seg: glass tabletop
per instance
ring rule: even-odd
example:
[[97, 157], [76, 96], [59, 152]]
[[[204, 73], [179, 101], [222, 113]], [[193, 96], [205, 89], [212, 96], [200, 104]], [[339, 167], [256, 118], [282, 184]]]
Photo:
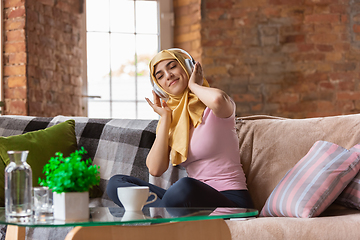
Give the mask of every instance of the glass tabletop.
[[90, 226], [113, 225], [144, 224], [148, 224], [172, 222], [177, 222], [201, 220], [216, 219], [246, 218], [250, 217], [254, 217], [258, 215], [258, 210], [242, 208], [166, 208], [144, 207], [141, 212], [129, 212], [124, 210], [124, 208], [116, 207], [98, 207], [94, 208], [90, 208], [90, 215], [88, 220], [84, 221], [77, 221], [75, 222], [52, 219], [52, 220], [41, 221], [31, 218], [27, 221], [21, 222], [10, 222], [6, 220], [5, 212], [5, 208], [0, 208], [0, 224], [14, 225], [28, 227], [57, 227], [80, 226]]

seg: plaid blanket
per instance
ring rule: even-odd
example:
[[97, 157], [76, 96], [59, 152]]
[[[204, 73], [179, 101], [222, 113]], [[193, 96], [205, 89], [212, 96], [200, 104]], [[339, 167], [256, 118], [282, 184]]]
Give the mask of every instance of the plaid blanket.
[[0, 136], [5, 136], [17, 135], [46, 128], [70, 119], [75, 119], [75, 131], [79, 149], [82, 145], [87, 151], [86, 159], [91, 158], [94, 164], [100, 166], [100, 171], [101, 179], [99, 187], [93, 189], [91, 194], [93, 197], [90, 201], [90, 206], [116, 206], [108, 197], [106, 193], [106, 186], [110, 177], [117, 174], [124, 174], [134, 176], [164, 188], [168, 188], [169, 186], [180, 178], [186, 176], [185, 170], [178, 167], [171, 167], [160, 177], [154, 177], [150, 175], [145, 163], [146, 157], [155, 139], [155, 133], [157, 124], [157, 120], [141, 120], [119, 119], [96, 119], [84, 117], [77, 117], [57, 116], [53, 118], [4, 115], [0, 117]]

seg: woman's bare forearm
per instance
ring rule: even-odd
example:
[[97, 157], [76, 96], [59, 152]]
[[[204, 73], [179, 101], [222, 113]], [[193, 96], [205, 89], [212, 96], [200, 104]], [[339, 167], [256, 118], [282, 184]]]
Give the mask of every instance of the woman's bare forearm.
[[168, 145], [169, 138], [169, 134], [168, 136], [171, 120], [171, 115], [169, 115], [161, 118], [160, 124], [157, 131], [156, 138], [146, 160], [146, 164], [149, 170], [149, 173], [154, 176], [160, 176], [168, 169], [169, 163], [169, 143]]
[[229, 96], [226, 93], [219, 89], [201, 86], [195, 83], [189, 85], [190, 90], [208, 107], [211, 109], [216, 116], [222, 118], [226, 118], [232, 115], [233, 111], [233, 107], [234, 107], [231, 101]]

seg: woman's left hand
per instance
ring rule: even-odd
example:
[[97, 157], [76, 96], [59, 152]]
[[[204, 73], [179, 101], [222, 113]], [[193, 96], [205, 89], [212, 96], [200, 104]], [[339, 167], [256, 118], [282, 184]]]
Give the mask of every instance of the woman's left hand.
[[226, 118], [232, 115], [234, 111], [234, 106], [228, 95], [223, 91], [219, 89], [208, 87], [203, 86], [204, 79], [203, 74], [202, 68], [199, 62], [197, 62], [194, 67], [193, 71], [189, 80], [188, 86], [191, 92], [195, 94], [207, 107], [211, 109], [216, 116], [220, 118]]
[[198, 62], [196, 62], [194, 66], [193, 71], [190, 77], [189, 82], [189, 87], [191, 90], [191, 85], [196, 84], [200, 85], [201, 87], [203, 84], [203, 73], [201, 64]]

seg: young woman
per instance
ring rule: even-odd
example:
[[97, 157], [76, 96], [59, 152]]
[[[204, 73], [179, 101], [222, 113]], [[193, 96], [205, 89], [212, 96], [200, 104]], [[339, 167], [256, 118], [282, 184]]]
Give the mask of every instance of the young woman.
[[167, 170], [170, 162], [174, 165], [180, 165], [186, 168], [188, 176], [179, 180], [166, 190], [133, 177], [122, 175], [115, 175], [109, 181], [107, 188], [108, 195], [117, 205], [122, 206], [117, 196], [117, 188], [121, 187], [138, 185], [143, 186], [149, 186], [150, 190], [158, 195], [158, 200], [146, 206], [179, 207], [238, 207], [249, 208], [253, 207], [251, 198], [247, 190], [245, 176], [240, 162], [239, 151], [239, 144], [235, 128], [235, 104], [226, 93], [218, 89], [209, 87], [208, 83], [203, 76], [202, 68], [199, 62], [195, 63], [188, 53], [180, 49], [171, 49], [161, 51], [151, 60], [150, 65], [151, 80], [154, 87], [153, 96], [153, 102], [146, 98], [147, 102], [160, 117], [157, 129], [156, 138], [146, 160], [147, 166], [151, 175], [160, 176]]

